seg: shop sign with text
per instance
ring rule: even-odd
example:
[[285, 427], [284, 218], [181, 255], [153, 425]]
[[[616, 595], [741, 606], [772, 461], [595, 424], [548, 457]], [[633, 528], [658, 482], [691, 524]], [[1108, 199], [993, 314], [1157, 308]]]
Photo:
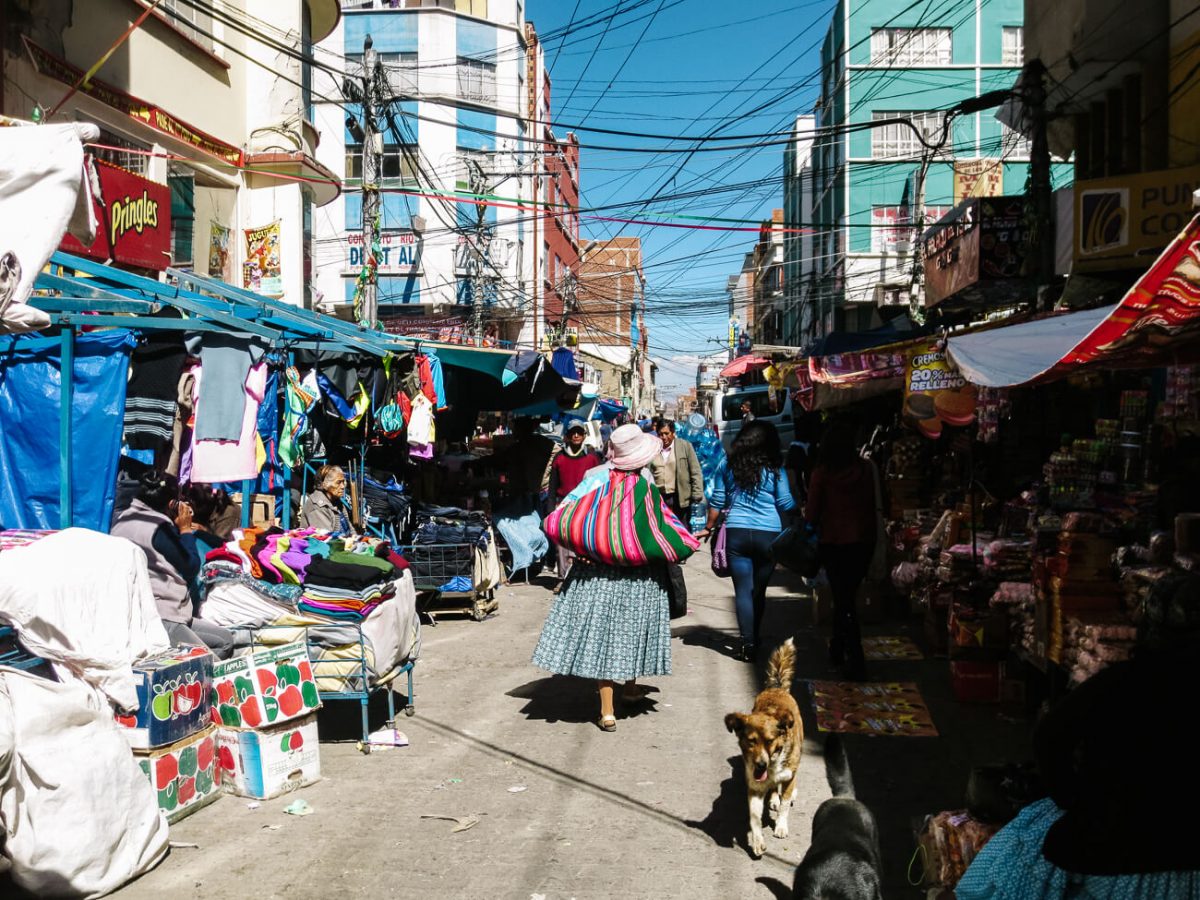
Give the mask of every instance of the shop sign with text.
[[[422, 242], [416, 233], [408, 231], [383, 231], [380, 236], [381, 249], [377, 272], [381, 275], [411, 275], [420, 274], [421, 268]], [[361, 232], [347, 232], [343, 235], [347, 253], [344, 274], [357, 275], [365, 263], [363, 251], [363, 236]]]
[[167, 186], [144, 178], [119, 167], [100, 160], [94, 160], [101, 196], [91, 198], [97, 222], [96, 238], [90, 247], [86, 247], [70, 235], [65, 236], [59, 247], [66, 252], [101, 260], [142, 268], [165, 270], [171, 263], [172, 238], [170, 190]]
[[946, 359], [945, 349], [939, 341], [932, 340], [914, 347], [908, 357], [905, 372], [904, 418], [926, 437], [935, 438], [941, 436], [943, 425], [962, 426], [968, 425], [975, 419], [976, 391]]
[[1192, 218], [1192, 192], [1200, 187], [1200, 166], [1075, 182], [1075, 270], [1080, 272], [1114, 270], [1125, 268], [1148, 268], [1160, 252], [1185, 228]]

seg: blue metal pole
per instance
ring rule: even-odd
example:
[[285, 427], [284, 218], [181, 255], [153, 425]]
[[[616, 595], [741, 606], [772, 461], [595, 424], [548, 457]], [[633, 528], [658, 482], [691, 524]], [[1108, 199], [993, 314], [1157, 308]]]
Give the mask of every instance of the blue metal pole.
[[[282, 500], [281, 525], [285, 531], [290, 530], [291, 522], [291, 495], [290, 491], [292, 472], [291, 467], [281, 459]], [[294, 364], [294, 352], [288, 351], [286, 358], [286, 367], [283, 374], [283, 399], [285, 416], [277, 421], [276, 447], [278, 452], [282, 439], [282, 422], [285, 418], [288, 407], [287, 378], [287, 372]]]
[[72, 485], [72, 434], [71, 430], [73, 399], [74, 336], [72, 328], [68, 327], [61, 332], [60, 341], [61, 346], [60, 359], [60, 416], [59, 427], [60, 459], [60, 529], [67, 529], [73, 525]]
[[249, 527], [251, 514], [251, 505], [253, 498], [252, 490], [253, 488], [253, 480], [249, 479], [242, 480], [242, 505], [241, 524], [243, 528]]

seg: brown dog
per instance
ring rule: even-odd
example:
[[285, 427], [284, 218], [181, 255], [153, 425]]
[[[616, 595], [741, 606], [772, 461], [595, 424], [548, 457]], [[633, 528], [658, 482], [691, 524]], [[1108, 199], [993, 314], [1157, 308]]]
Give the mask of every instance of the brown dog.
[[765, 688], [758, 694], [751, 714], [728, 713], [724, 720], [728, 730], [736, 733], [743, 757], [749, 802], [750, 830], [748, 836], [749, 849], [756, 858], [766, 852], [761, 822], [765, 803], [770, 810], [775, 824], [773, 832], [778, 839], [788, 837], [788, 814], [792, 803], [803, 743], [803, 726], [798, 706], [790, 691], [794, 671], [795, 649], [793, 641], [789, 639], [773, 651], [767, 666]]

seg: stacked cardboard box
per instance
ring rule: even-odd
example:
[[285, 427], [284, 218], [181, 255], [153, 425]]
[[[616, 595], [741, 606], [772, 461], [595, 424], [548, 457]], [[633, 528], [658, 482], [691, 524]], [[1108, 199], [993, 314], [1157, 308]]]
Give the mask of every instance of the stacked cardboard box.
[[212, 715], [215, 726], [223, 788], [229, 793], [265, 800], [320, 779], [320, 762], [315, 711], [321, 706], [305, 641], [297, 641], [219, 663], [214, 668], [212, 690]]
[[211, 653], [202, 648], [187, 647], [172, 649], [134, 664], [139, 706], [135, 713], [116, 717], [131, 745], [141, 767], [155, 788], [160, 808], [172, 824], [219, 797], [219, 773], [215, 764], [215, 729], [210, 723], [209, 701], [214, 663]]

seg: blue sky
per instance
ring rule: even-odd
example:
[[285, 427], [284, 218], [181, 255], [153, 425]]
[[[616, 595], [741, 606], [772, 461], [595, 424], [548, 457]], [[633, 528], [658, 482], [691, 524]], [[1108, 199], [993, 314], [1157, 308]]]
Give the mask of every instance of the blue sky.
[[[526, 15], [544, 35], [578, 21], [618, 7], [623, 11], [607, 28], [600, 24], [546, 43], [546, 63], [552, 79], [552, 117], [558, 123], [671, 135], [699, 135], [717, 127], [722, 134], [754, 134], [786, 130], [797, 115], [810, 112], [817, 94], [819, 50], [833, 7], [833, 0], [736, 4], [703, 0], [527, 0]], [[757, 220], [769, 217], [772, 208], [782, 206], [783, 147], [686, 154], [692, 145], [577, 131], [581, 142], [581, 208], [633, 203], [601, 214], [638, 219], [639, 202], [661, 191], [666, 196], [687, 192], [696, 196], [654, 203], [643, 211]], [[651, 353], [659, 364], [661, 395], [670, 396], [693, 384], [698, 356], [716, 352], [728, 329], [725, 279], [738, 271], [756, 236], [750, 232], [695, 231], [582, 220], [581, 239], [603, 239], [617, 234], [642, 237]], [[587, 144], [654, 146], [679, 152], [650, 154], [588, 150]]]

